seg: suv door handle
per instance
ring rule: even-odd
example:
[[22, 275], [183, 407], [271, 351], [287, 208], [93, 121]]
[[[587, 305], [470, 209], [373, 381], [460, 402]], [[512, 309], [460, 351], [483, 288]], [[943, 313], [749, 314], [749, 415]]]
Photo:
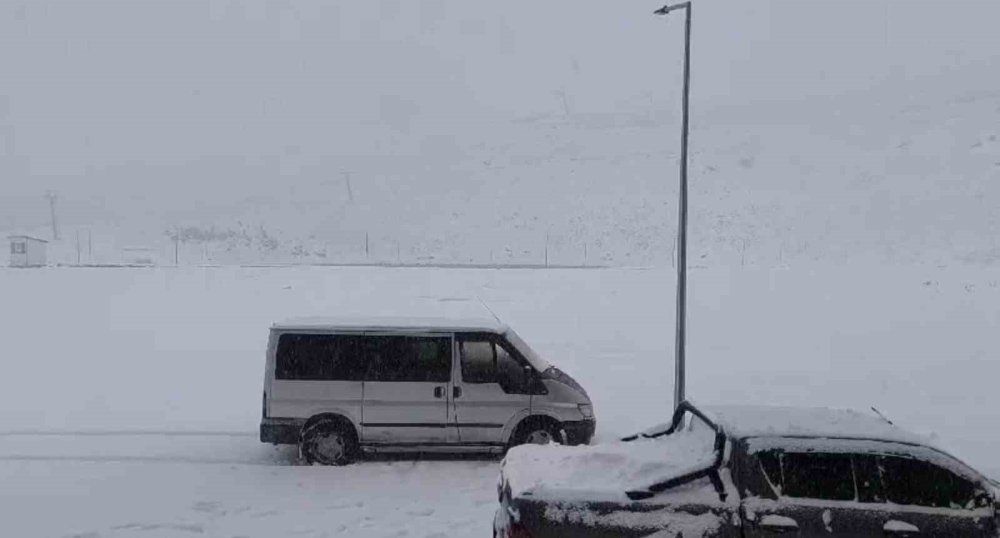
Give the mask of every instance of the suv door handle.
[[444, 388], [439, 386], [434, 388], [434, 397], [437, 398], [442, 398], [444, 395]]
[[799, 527], [796, 521], [787, 517], [772, 514], [761, 517], [760, 528], [766, 530], [770, 533], [779, 534], [794, 532], [798, 531]]
[[460, 398], [462, 395], [462, 387], [457, 386], [453, 386], [453, 398]]
[[890, 520], [884, 525], [883, 529], [886, 535], [893, 536], [913, 536], [920, 533], [919, 528], [911, 524], [902, 521], [894, 520]]

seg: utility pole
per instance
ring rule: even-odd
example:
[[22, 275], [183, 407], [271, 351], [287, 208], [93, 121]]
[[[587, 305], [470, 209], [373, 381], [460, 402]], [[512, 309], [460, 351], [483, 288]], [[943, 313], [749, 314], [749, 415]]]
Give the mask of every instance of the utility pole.
[[686, 307], [687, 269], [686, 265], [687, 245], [688, 197], [688, 153], [690, 74], [691, 24], [691, 1], [665, 6], [653, 12], [658, 15], [666, 15], [673, 11], [681, 9], [685, 10], [685, 39], [683, 69], [682, 120], [679, 198], [678, 214], [677, 251], [678, 255], [677, 266], [677, 287], [675, 357], [675, 381], [674, 402], [675, 410], [686, 398], [685, 374], [686, 356]]
[[52, 233], [53, 240], [59, 240], [59, 231], [56, 210], [56, 202], [58, 198], [58, 194], [53, 191], [48, 191], [44, 197], [49, 201]]

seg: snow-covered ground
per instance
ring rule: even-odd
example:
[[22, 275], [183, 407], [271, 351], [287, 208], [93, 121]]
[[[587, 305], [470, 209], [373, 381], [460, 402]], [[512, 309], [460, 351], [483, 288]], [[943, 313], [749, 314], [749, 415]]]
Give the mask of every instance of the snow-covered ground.
[[[357, 536], [487, 536], [494, 507], [497, 462], [489, 460], [442, 461], [382, 460], [338, 469], [296, 466], [294, 450], [261, 445], [256, 439], [266, 329], [276, 319], [302, 315], [484, 315], [484, 301], [540, 352], [578, 378], [594, 397], [600, 442], [668, 419], [671, 392], [673, 278], [669, 269], [491, 270], [302, 267], [298, 268], [82, 269], [0, 270], [0, 317], [4, 338], [4, 374], [0, 379], [0, 520], [10, 536]], [[1000, 272], [982, 267], [867, 266], [829, 265], [773, 269], [697, 268], [691, 274], [690, 392], [702, 402], [876, 407], [901, 425], [933, 436], [971, 464], [999, 476], [1000, 370], [995, 332], [1000, 319]]]

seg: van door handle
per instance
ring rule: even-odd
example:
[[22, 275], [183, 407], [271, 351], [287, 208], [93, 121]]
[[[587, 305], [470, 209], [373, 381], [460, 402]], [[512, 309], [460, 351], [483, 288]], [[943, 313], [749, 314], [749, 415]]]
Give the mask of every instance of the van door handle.
[[439, 386], [434, 388], [434, 397], [437, 398], [442, 398], [444, 395], [444, 388]]
[[460, 398], [462, 395], [462, 388], [458, 386], [454, 386], [456, 387], [453, 387], [453, 398]]

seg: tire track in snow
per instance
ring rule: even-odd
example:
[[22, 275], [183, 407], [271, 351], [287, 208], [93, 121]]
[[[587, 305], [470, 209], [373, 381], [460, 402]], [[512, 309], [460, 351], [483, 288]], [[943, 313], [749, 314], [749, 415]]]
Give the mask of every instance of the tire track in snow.
[[118, 436], [154, 436], [177, 437], [256, 437], [259, 433], [244, 431], [198, 431], [176, 430], [138, 430], [16, 430], [0, 431], [0, 437], [63, 436], [105, 437]]
[[0, 456], [0, 461], [51, 462], [117, 463], [169, 463], [192, 464], [221, 465], [284, 466], [299, 466], [297, 462], [293, 460], [286, 461], [276, 460], [271, 461], [255, 459], [216, 459], [178, 456], [150, 456], [116, 455], [103, 456], [49, 455], [6, 454]]
[[228, 465], [293, 466], [298, 464], [298, 455], [294, 447], [275, 447], [258, 442], [255, 433], [242, 431], [136, 430], [18, 430], [0, 431], [0, 461], [45, 461], [178, 463]]

